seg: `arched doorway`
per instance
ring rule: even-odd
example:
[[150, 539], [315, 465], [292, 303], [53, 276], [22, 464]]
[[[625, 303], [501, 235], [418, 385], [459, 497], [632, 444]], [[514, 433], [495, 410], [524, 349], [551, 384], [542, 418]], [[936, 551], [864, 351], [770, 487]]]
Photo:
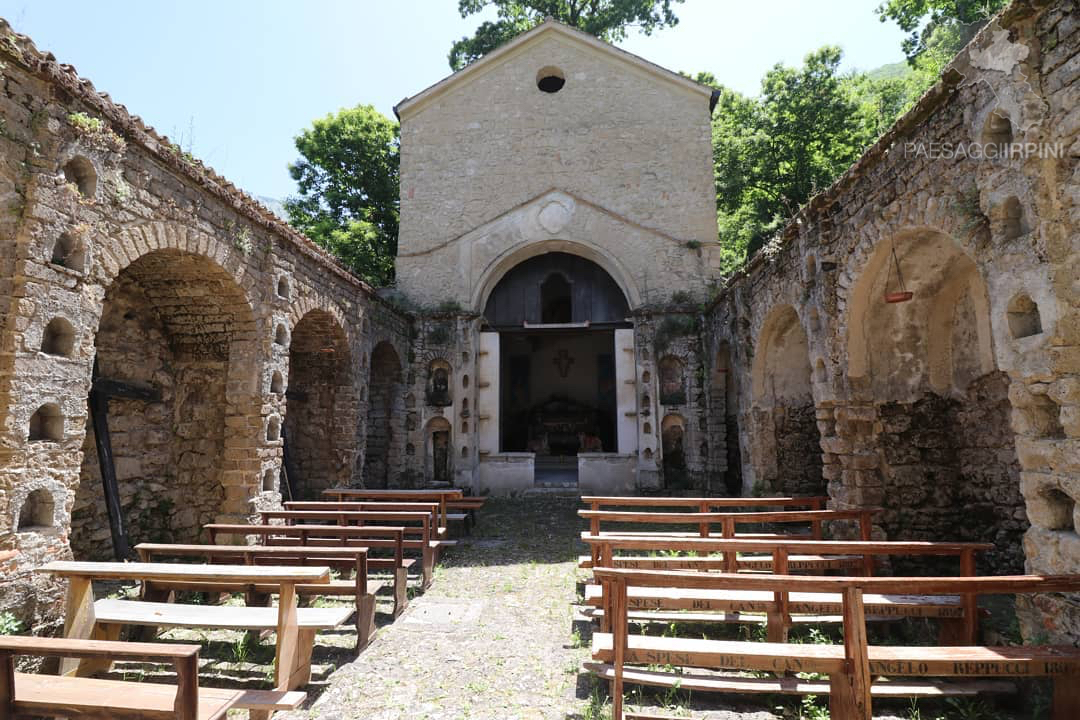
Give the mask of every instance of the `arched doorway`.
[[205, 256], [174, 250], [159, 250], [143, 256], [123, 269], [106, 291], [96, 337], [95, 380], [79, 485], [72, 514], [71, 545], [76, 558], [103, 559], [111, 557], [109, 519], [96, 442], [95, 428], [106, 427], [115, 470], [120, 513], [130, 542], [149, 541], [196, 542], [204, 525], [222, 515], [226, 494], [223, 482], [230, 439], [239, 447], [254, 442], [261, 422], [257, 401], [236, 395], [232, 388], [248, 386], [257, 371], [250, 345], [257, 341], [253, 314], [244, 294], [230, 274]]
[[628, 366], [628, 378], [634, 377], [634, 358], [617, 356], [615, 349], [616, 332], [631, 332], [627, 297], [609, 274], [593, 261], [560, 251], [528, 258], [505, 274], [488, 296], [484, 311], [485, 331], [498, 333], [498, 428], [498, 451], [505, 453], [529, 453], [534, 456], [535, 480], [541, 483], [576, 483], [579, 456], [586, 453], [614, 453], [619, 451], [617, 364]]
[[811, 370], [807, 337], [796, 310], [788, 304], [773, 309], [765, 320], [755, 349], [752, 376], [755, 467], [759, 475], [756, 480], [764, 494], [823, 495], [826, 488], [822, 473], [820, 439], [811, 387]]
[[395, 478], [391, 470], [395, 458], [401, 458], [403, 437], [401, 432], [395, 432], [395, 418], [402, 417], [404, 409], [402, 367], [399, 355], [389, 342], [383, 341], [375, 346], [371, 356], [370, 367], [369, 396], [363, 482], [366, 488], [387, 488]]
[[[874, 423], [849, 424], [852, 446], [864, 448], [861, 464], [880, 477], [880, 493], [863, 499], [885, 508], [881, 521], [888, 538], [972, 540], [993, 542], [996, 548], [981, 559], [998, 571], [1019, 571], [1022, 567], [1021, 533], [1026, 530], [1011, 420], [1007, 376], [996, 368], [992, 347], [987, 286], [974, 262], [949, 235], [931, 230], [913, 230], [880, 243], [868, 261], [851, 293], [848, 343], [849, 381], [861, 411], [873, 409]], [[897, 290], [897, 265], [912, 296], [905, 302], [885, 302], [885, 294]]]
[[332, 314], [322, 310], [313, 310], [304, 315], [292, 331], [289, 349], [289, 379], [286, 392], [285, 441], [285, 465], [292, 491], [297, 499], [320, 499], [322, 489], [347, 484], [350, 479], [356, 448], [357, 403], [351, 375], [352, 363], [346, 333]]

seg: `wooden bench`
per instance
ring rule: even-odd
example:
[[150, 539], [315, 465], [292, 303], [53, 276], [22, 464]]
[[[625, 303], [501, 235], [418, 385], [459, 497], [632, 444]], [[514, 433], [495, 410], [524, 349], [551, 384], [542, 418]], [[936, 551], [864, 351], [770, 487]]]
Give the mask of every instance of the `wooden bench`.
[[[128, 718], [174, 718], [178, 720], [217, 720], [225, 718], [229, 709], [238, 705], [244, 693], [240, 691], [200, 688], [198, 684], [198, 645], [111, 642], [89, 640], [0, 636], [0, 718], [8, 719], [17, 716], [64, 716]], [[15, 672], [16, 656], [55, 657], [112, 661], [124, 660], [173, 664], [177, 677], [176, 685], [40, 675]], [[293, 693], [302, 701], [305, 693]]]
[[[297, 608], [297, 584], [329, 583], [329, 567], [292, 567], [52, 561], [35, 571], [68, 579], [65, 613], [65, 638], [116, 640], [123, 625], [276, 631], [274, 690], [288, 691], [306, 685], [310, 678], [310, 663], [315, 633], [344, 624], [352, 613], [350, 608]], [[94, 600], [93, 580], [137, 581], [141, 583], [201, 582], [277, 586], [278, 607], [239, 607], [190, 605], [111, 599]], [[76, 662], [65, 661], [61, 665], [62, 675], [84, 676], [108, 668], [108, 661], [97, 658], [84, 658]]]
[[486, 496], [464, 496], [457, 500], [449, 499], [446, 504], [448, 511], [458, 510], [463, 512], [456, 513], [452, 512], [448, 512], [448, 520], [455, 520], [459, 519], [463, 520], [466, 532], [470, 532], [476, 521], [476, 514], [484, 505], [486, 501]]
[[[672, 550], [703, 553], [723, 552], [723, 557], [627, 558], [626, 569], [676, 570], [681, 569], [736, 571], [746, 564], [752, 569], [788, 575], [797, 561], [817, 570], [834, 558], [846, 561], [837, 567], [854, 567], [867, 576], [874, 575], [876, 557], [888, 556], [956, 556], [961, 576], [975, 576], [975, 554], [993, 549], [993, 544], [878, 541], [736, 540], [695, 538], [673, 539], [609, 536], [583, 539], [598, 550], [600, 567], [619, 567], [623, 559], [613, 554], [617, 550]], [[739, 590], [695, 590], [632, 587], [629, 594], [631, 621], [766, 623], [768, 640], [784, 642], [791, 624], [841, 622], [841, 604], [838, 594], [789, 596]], [[973, 594], [957, 598], [928, 597], [906, 594], [899, 596], [873, 596], [866, 599], [869, 615], [881, 620], [915, 616], [939, 618], [941, 625], [940, 642], [975, 643], [977, 628], [977, 599]], [[585, 603], [594, 608], [604, 608], [603, 586], [594, 583], [585, 587]], [[681, 560], [683, 568], [664, 567], [664, 560]], [[602, 630], [610, 627], [601, 613]], [[754, 553], [753, 557], [739, 557], [738, 553]]]
[[296, 525], [303, 521], [313, 522], [320, 525], [365, 526], [381, 523], [389, 523], [402, 528], [406, 538], [404, 544], [406, 550], [419, 550], [421, 555], [423, 584], [425, 588], [429, 587], [432, 579], [434, 566], [442, 549], [456, 545], [456, 541], [437, 538], [434, 512], [379, 511], [276, 510], [260, 511], [262, 523], [268, 526], [272, 520], [279, 520], [286, 525]]
[[[821, 693], [825, 685], [781, 677], [786, 673], [815, 673], [827, 675], [831, 717], [835, 720], [870, 720], [872, 696], [902, 697], [951, 694], [950, 684], [942, 678], [981, 678], [983, 683], [960, 688], [965, 694], [987, 689], [985, 678], [1046, 677], [1054, 678], [1053, 720], [1072, 720], [1080, 715], [1080, 647], [985, 647], [977, 645], [938, 647], [872, 646], [866, 636], [867, 597], [916, 592], [928, 595], [957, 596], [1080, 591], [1080, 576], [1013, 576], [957, 578], [900, 577], [892, 578], [788, 576], [644, 571], [598, 568], [595, 575], [609, 588], [607, 613], [612, 618], [612, 632], [593, 635], [591, 670], [612, 681], [613, 718], [622, 718], [622, 691], [625, 682], [713, 691]], [[631, 635], [628, 630], [629, 589], [651, 588], [773, 593], [839, 594], [844, 628], [843, 645], [734, 641]], [[694, 669], [771, 672], [776, 678], [734, 677], [693, 673]], [[674, 673], [641, 668], [628, 671], [625, 665], [670, 666], [691, 671]]]
[[664, 497], [642, 496], [582, 496], [581, 501], [589, 506], [590, 510], [600, 510], [613, 507], [693, 508], [698, 512], [706, 513], [718, 509], [746, 511], [751, 508], [789, 509], [790, 508], [816, 510], [824, 509], [830, 498], [826, 496], [782, 497]]
[[[209, 562], [241, 562], [246, 565], [266, 564], [281, 565], [323, 565], [352, 572], [352, 579], [331, 580], [327, 583], [297, 584], [296, 591], [299, 596], [348, 596], [354, 598], [356, 610], [357, 650], [362, 649], [370, 643], [375, 633], [375, 594], [383, 587], [381, 582], [370, 580], [368, 576], [368, 552], [366, 548], [346, 547], [333, 548], [311, 547], [276, 547], [256, 546], [140, 543], [134, 547], [142, 562], [150, 562], [157, 558], [199, 557]], [[216, 592], [246, 592], [248, 606], [268, 605], [269, 596], [277, 592], [277, 586], [264, 584], [244, 585], [224, 583], [216, 584], [183, 581], [165, 584], [157, 583], [144, 583], [144, 599], [153, 599], [146, 594], [156, 589]]]
[[439, 503], [417, 502], [363, 501], [290, 501], [283, 504], [284, 509], [288, 511], [310, 511], [349, 512], [365, 511], [374, 512], [420, 512], [432, 514], [431, 535], [433, 539], [444, 539], [448, 533], [448, 528], [445, 521], [445, 505], [440, 509]]
[[439, 506], [439, 526], [448, 527], [448, 501], [461, 499], [464, 495], [462, 489], [378, 489], [372, 490], [357, 488], [331, 488], [323, 491], [323, 496], [330, 502], [413, 502], [434, 503]]
[[[353, 547], [368, 549], [367, 562], [369, 573], [373, 571], [388, 571], [393, 578], [394, 617], [400, 615], [408, 605], [407, 590], [408, 571], [418, 563], [416, 559], [403, 557], [406, 544], [411, 549], [419, 549], [419, 542], [404, 541], [404, 527], [380, 526], [295, 525], [260, 525], [214, 523], [203, 525], [209, 536], [211, 545], [218, 545], [221, 537], [243, 538], [252, 537], [262, 546], [339, 547]], [[388, 552], [392, 557], [371, 557], [372, 550]]]
[[[703, 537], [758, 539], [823, 539], [823, 523], [833, 521], [857, 521], [861, 540], [869, 541], [872, 529], [871, 518], [878, 509], [859, 509], [855, 510], [821, 510], [709, 513], [701, 512], [635, 512], [592, 510], [579, 510], [577, 515], [590, 521], [589, 531], [582, 537], [602, 537], [606, 535], [627, 535], [670, 538]], [[690, 525], [697, 527], [697, 532], [643, 531], [603, 532], [602, 523], [626, 524]], [[737, 526], [747, 524], [809, 524], [810, 533], [736, 533]], [[594, 546], [590, 562], [595, 566], [596, 559]], [[720, 533], [713, 533], [714, 526], [719, 526]]]

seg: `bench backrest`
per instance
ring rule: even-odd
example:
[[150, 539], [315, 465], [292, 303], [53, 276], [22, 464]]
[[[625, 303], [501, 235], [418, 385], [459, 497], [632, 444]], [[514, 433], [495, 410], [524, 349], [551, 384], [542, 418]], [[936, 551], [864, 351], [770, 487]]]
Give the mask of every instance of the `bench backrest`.
[[290, 501], [283, 503], [285, 510], [310, 511], [329, 511], [336, 512], [347, 511], [404, 512], [421, 512], [432, 513], [436, 516], [438, 527], [447, 527], [447, 511], [445, 502], [403, 502], [391, 500], [381, 500], [379, 501]]
[[723, 538], [735, 538], [737, 526], [747, 524], [809, 524], [811, 528], [811, 537], [816, 540], [822, 539], [822, 523], [830, 521], [854, 520], [858, 522], [861, 540], [870, 540], [872, 514], [878, 512], [877, 508], [852, 510], [820, 510], [714, 513], [688, 512], [640, 512], [579, 510], [577, 515], [590, 521], [590, 536], [600, 536], [602, 523], [623, 523], [677, 525], [696, 525], [701, 537], [709, 537], [714, 527], [720, 527]]
[[34, 571], [65, 577], [77, 577], [93, 579], [154, 581], [182, 580], [204, 582], [232, 581], [264, 584], [327, 583], [331, 577], [327, 566], [290, 567], [210, 564], [179, 564], [161, 563], [52, 561]]
[[991, 543], [949, 542], [862, 541], [834, 541], [763, 539], [663, 538], [636, 536], [592, 536], [582, 532], [582, 540], [595, 550], [597, 567], [613, 567], [614, 552], [618, 550], [695, 552], [700, 553], [722, 553], [724, 572], [736, 572], [738, 567], [737, 553], [759, 553], [772, 555], [774, 574], [787, 574], [789, 554], [814, 553], [825, 555], [862, 555], [864, 575], [874, 575], [874, 557], [895, 555], [916, 556], [956, 556], [960, 558], [960, 574], [966, 576], [975, 575], [975, 553], [994, 549]]
[[584, 496], [580, 499], [592, 510], [615, 507], [693, 508], [700, 512], [708, 512], [719, 508], [743, 511], [752, 508], [801, 508], [813, 510], [824, 509], [829, 500], [827, 496], [787, 497], [722, 497], [718, 498], [698, 497], [659, 497], [637, 496]]
[[[400, 526], [312, 525], [308, 524], [294, 525], [257, 525], [222, 523], [211, 523], [203, 526], [209, 536], [211, 545], [217, 545], [220, 536], [255, 536], [261, 547], [318, 547], [311, 544], [311, 540], [333, 539], [338, 541], [338, 547], [352, 547], [370, 549], [387, 549], [393, 552], [396, 566], [402, 566], [405, 528]], [[288, 544], [282, 544], [282, 539], [287, 540]]]
[[211, 562], [216, 559], [243, 560], [246, 565], [267, 564], [319, 564], [341, 569], [354, 570], [357, 579], [366, 581], [368, 574], [368, 548], [354, 546], [336, 547], [253, 546], [141, 543], [134, 547], [143, 562], [149, 562], [156, 557], [199, 557]]
[[[102, 659], [173, 663], [177, 676], [176, 697], [174, 703], [174, 717], [180, 720], [197, 720], [199, 700], [198, 673], [198, 644], [134, 643], [114, 641], [12, 636], [0, 636], [0, 717], [16, 717], [15, 656], [57, 657], [79, 659]], [[70, 713], [72, 709], [69, 705], [57, 704], [57, 711]]]
[[[270, 520], [281, 520], [290, 525], [295, 525], [300, 520], [314, 520], [323, 525], [366, 525], [374, 523], [391, 523], [403, 527], [406, 535], [421, 535], [425, 542], [437, 537], [435, 512], [355, 511], [289, 510], [265, 510], [259, 512], [263, 524], [270, 524]], [[417, 523], [418, 527], [407, 523]]]

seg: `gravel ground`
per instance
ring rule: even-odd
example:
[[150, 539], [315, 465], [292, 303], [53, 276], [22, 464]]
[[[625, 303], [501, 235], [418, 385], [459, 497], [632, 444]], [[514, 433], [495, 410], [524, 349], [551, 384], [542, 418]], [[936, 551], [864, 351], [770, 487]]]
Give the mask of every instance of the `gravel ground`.
[[[577, 556], [585, 551], [577, 536], [584, 525], [576, 516], [578, 499], [538, 495], [514, 500], [489, 499], [473, 532], [444, 554], [432, 587], [422, 594], [410, 588], [413, 598], [406, 612], [393, 622], [389, 597], [379, 597], [377, 621], [380, 627], [374, 642], [358, 656], [354, 652], [355, 634], [347, 629], [318, 635], [307, 708], [275, 715], [276, 720], [307, 718], [385, 720], [533, 719], [558, 720], [610, 720], [604, 687], [579, 669], [588, 656], [590, 626], [574, 622], [575, 603], [586, 576], [575, 569]], [[629, 685], [628, 708], [707, 720], [828, 720], [823, 701], [806, 705], [797, 698], [722, 696], [673, 692], [643, 693]], [[203, 642], [201, 682], [208, 685], [267, 687], [272, 671], [274, 637], [257, 641], [240, 633], [174, 631], [164, 634], [167, 639]], [[1004, 720], [1012, 717], [979, 700], [952, 707], [939, 703], [914, 707], [902, 702], [879, 708], [878, 720]], [[135, 672], [149, 680], [157, 674], [144, 666]], [[717, 631], [739, 633], [736, 627]]]

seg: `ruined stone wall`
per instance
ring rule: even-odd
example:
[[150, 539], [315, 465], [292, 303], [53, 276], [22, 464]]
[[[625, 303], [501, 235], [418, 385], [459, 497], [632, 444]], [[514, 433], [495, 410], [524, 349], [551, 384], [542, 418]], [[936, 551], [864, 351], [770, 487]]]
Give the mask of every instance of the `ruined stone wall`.
[[[196, 540], [201, 524], [216, 519], [248, 519], [256, 509], [280, 502], [279, 475], [291, 383], [317, 400], [295, 420], [329, 429], [330, 454], [299, 446], [297, 472], [315, 484], [362, 481], [368, 367], [372, 348], [384, 341], [406, 352], [409, 321], [332, 262], [327, 255], [200, 163], [189, 157], [5, 25], [0, 25], [0, 270], [0, 548], [20, 551], [0, 582], [0, 610], [11, 610], [34, 630], [48, 630], [59, 621], [60, 584], [31, 571], [52, 558], [109, 558], [111, 543], [87, 402], [97, 363], [98, 389], [124, 390], [109, 401], [108, 418], [123, 515], [131, 540]], [[316, 453], [329, 458], [324, 468], [309, 467]], [[304, 352], [318, 354], [319, 364], [306, 363]], [[296, 329], [305, 347], [290, 347]], [[388, 421], [404, 428], [403, 412]], [[319, 318], [305, 335], [304, 319]]]
[[479, 319], [474, 315], [455, 310], [425, 316], [418, 321], [415, 332], [407, 381], [406, 407], [408, 437], [404, 461], [408, 477], [417, 485], [448, 482], [460, 487], [471, 487], [476, 451], [477, 416], [475, 410], [477, 383], [475, 368], [475, 338]]
[[[979, 560], [981, 570], [1076, 573], [1080, 547], [1076, 531], [1080, 444], [1080, 293], [1076, 292], [1080, 257], [1080, 163], [1080, 7], [1068, 0], [1045, 5], [1018, 1], [959, 55], [938, 84], [834, 186], [812, 200], [727, 288], [709, 313], [705, 344], [714, 356], [726, 343], [736, 378], [744, 492], [790, 475], [779, 470], [788, 452], [765, 430], [778, 405], [764, 378], [778, 378], [771, 346], [779, 335], [777, 317], [795, 318], [806, 339], [801, 366], [808, 368], [823, 472], [834, 507], [884, 507], [874, 532], [878, 537], [988, 540], [996, 549]], [[1080, 638], [1080, 607], [1068, 598], [1041, 595], [1024, 616], [1025, 632], [1068, 641]], [[899, 292], [891, 266], [894, 247], [913, 299], [886, 304], [884, 294]], [[972, 157], [971, 148], [1023, 142], [994, 157]], [[966, 156], [942, 156], [943, 148], [964, 145]]]

